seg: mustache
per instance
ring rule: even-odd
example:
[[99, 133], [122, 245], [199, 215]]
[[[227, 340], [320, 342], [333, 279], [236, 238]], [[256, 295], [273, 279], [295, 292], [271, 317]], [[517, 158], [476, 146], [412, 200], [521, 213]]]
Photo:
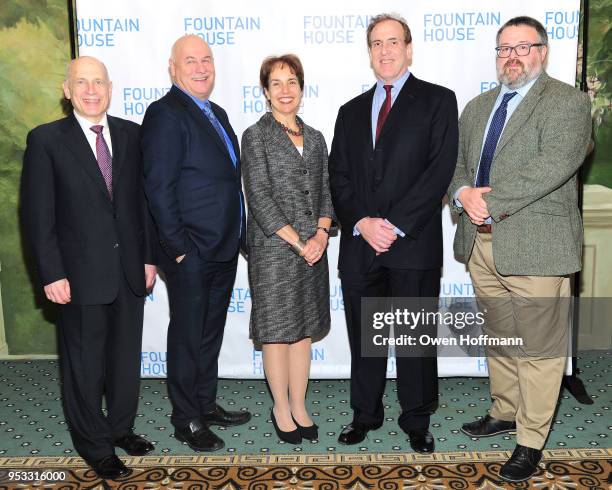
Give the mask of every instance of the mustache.
[[524, 65], [520, 60], [516, 59], [511, 59], [513, 60], [508, 60], [504, 65], [504, 69], [509, 68], [516, 66], [523, 68], [524, 68]]

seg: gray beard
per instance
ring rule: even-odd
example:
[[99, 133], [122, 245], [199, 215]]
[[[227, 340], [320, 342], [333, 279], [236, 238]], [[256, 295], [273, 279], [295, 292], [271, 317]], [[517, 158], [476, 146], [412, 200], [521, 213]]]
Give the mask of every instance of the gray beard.
[[522, 87], [537, 77], [541, 73], [530, 73], [523, 68], [523, 71], [515, 80], [511, 81], [509, 75], [504, 71], [503, 67], [502, 70], [497, 73], [499, 82], [510, 89], [517, 89]]

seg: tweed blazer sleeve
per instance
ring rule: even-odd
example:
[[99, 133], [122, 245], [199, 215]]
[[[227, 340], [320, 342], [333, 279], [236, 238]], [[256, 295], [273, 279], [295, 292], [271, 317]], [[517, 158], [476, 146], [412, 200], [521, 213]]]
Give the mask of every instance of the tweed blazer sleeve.
[[269, 164], [266, 154], [264, 136], [257, 125], [253, 125], [244, 132], [242, 138], [242, 151], [241, 160], [245, 193], [249, 208], [249, 211], [266, 236], [271, 237], [281, 228], [290, 222], [274, 198], [270, 184], [271, 180], [269, 173]]
[[470, 164], [468, 146], [468, 135], [471, 134], [468, 127], [471, 121], [470, 112], [470, 105], [468, 104], [465, 108], [459, 119], [459, 138], [457, 162], [455, 170], [447, 193], [449, 205], [452, 212], [459, 214], [463, 212], [463, 207], [456, 206], [455, 201], [455, 194], [460, 188], [465, 186], [472, 187], [474, 183], [473, 175], [469, 172], [473, 172], [473, 165]]

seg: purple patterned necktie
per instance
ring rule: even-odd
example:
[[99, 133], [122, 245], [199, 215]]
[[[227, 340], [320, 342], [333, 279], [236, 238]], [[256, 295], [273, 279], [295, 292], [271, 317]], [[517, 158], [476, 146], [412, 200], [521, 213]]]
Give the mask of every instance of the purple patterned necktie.
[[109, 194], [112, 200], [112, 157], [103, 135], [103, 125], [95, 125], [89, 129], [95, 133], [96, 133], [96, 149], [97, 161], [108, 190]]

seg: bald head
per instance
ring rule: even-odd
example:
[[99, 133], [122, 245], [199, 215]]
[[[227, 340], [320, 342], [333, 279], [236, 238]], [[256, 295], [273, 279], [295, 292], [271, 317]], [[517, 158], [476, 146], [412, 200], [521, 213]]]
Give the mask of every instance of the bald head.
[[215, 70], [212, 52], [209, 46], [203, 39], [196, 35], [185, 35], [180, 38], [173, 44], [169, 61], [169, 68], [174, 84], [189, 94], [201, 100], [205, 100], [209, 98], [214, 87], [215, 75]]
[[67, 69], [66, 78], [63, 84], [64, 96], [69, 99], [76, 113], [95, 124], [99, 123], [104, 116], [110, 104], [112, 85], [109, 79], [108, 72], [104, 64], [96, 58], [88, 56], [82, 56], [70, 62]]
[[105, 65], [101, 61], [94, 57], [88, 56], [81, 56], [72, 60], [67, 64], [65, 77], [65, 81], [68, 81], [70, 77], [73, 70], [80, 64], [86, 63], [84, 64], [90, 63], [94, 65], [99, 65], [104, 73], [107, 80], [109, 80], [108, 70]]

